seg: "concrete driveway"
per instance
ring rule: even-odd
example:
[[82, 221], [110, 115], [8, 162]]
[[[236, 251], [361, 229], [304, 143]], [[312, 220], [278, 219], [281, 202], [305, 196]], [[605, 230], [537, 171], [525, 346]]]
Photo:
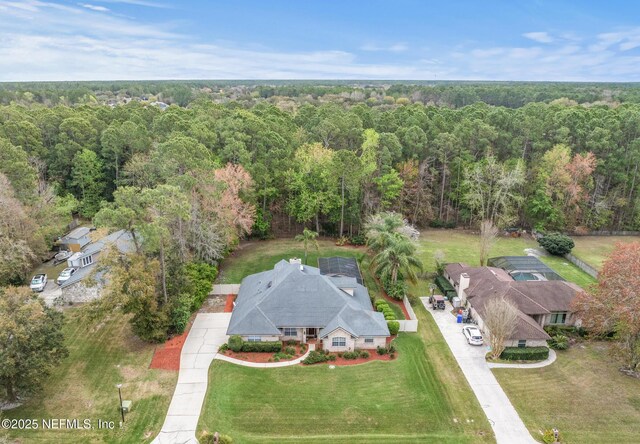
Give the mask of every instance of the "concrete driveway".
[[226, 333], [232, 313], [199, 313], [192, 326], [182, 350], [178, 382], [164, 423], [160, 433], [152, 442], [158, 444], [197, 443], [195, 433], [207, 389], [209, 368], [211, 363], [218, 351], [219, 346], [227, 341]]
[[451, 313], [452, 307], [448, 302], [446, 310], [432, 310], [428, 303], [428, 298], [421, 298], [423, 304], [427, 310], [434, 318], [448, 345], [476, 396], [494, 431], [498, 444], [525, 444], [536, 443], [527, 429], [508, 398], [492, 373], [485, 359], [487, 350], [485, 346], [470, 346], [462, 333], [462, 325], [456, 323], [456, 319]]

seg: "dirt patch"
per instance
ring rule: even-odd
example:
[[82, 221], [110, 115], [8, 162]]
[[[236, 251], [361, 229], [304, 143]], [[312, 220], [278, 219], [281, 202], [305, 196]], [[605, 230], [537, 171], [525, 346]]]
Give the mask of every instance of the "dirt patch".
[[227, 301], [227, 296], [223, 295], [209, 295], [198, 312], [202, 313], [220, 313], [225, 312], [225, 309]]

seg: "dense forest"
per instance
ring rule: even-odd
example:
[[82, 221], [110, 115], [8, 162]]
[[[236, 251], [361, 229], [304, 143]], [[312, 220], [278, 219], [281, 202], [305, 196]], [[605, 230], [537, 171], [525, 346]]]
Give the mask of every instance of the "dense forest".
[[[514, 226], [543, 231], [585, 232], [598, 229], [635, 230], [640, 229], [640, 203], [638, 169], [640, 161], [640, 104], [598, 101], [581, 103], [566, 97], [543, 102], [531, 101], [519, 107], [496, 106], [481, 102], [462, 107], [427, 105], [390, 94], [416, 94], [429, 87], [401, 84], [386, 87], [374, 85], [366, 98], [363, 88], [344, 85], [227, 85], [222, 94], [252, 89], [248, 96], [220, 101], [200, 95], [187, 83], [166, 84], [184, 93], [185, 106], [157, 107], [149, 96], [108, 105], [95, 99], [73, 104], [42, 104], [33, 99], [42, 91], [56, 92], [50, 97], [69, 98], [73, 91], [33, 88], [31, 100], [19, 100], [0, 107], [0, 256], [0, 284], [23, 282], [31, 266], [46, 256], [56, 236], [61, 235], [73, 214], [102, 227], [131, 229], [135, 234], [138, 253], [146, 255], [139, 267], [156, 269], [161, 288], [153, 290], [153, 279], [147, 283], [162, 303], [177, 298], [187, 276], [215, 275], [215, 270], [197, 268], [221, 260], [242, 237], [300, 233], [305, 226], [323, 235], [359, 239], [368, 216], [384, 211], [396, 211], [417, 227], [477, 227], [482, 220], [490, 220], [502, 229]], [[474, 95], [484, 88], [493, 99], [508, 95], [509, 87], [534, 92], [534, 85], [469, 85]], [[578, 85], [558, 92], [581, 94], [590, 88], [604, 92], [604, 86]], [[321, 97], [293, 94], [306, 89], [339, 89]], [[552, 85], [542, 84], [535, 95], [554, 97]], [[5, 91], [23, 96], [27, 93], [5, 87]], [[466, 90], [465, 84], [441, 86]], [[618, 89], [633, 96], [635, 88]], [[141, 91], [155, 86], [139, 83]]]

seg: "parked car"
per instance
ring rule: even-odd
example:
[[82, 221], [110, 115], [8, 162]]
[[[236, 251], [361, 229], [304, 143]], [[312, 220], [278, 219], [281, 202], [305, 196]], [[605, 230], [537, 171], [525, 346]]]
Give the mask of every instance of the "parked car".
[[483, 345], [483, 339], [481, 331], [475, 326], [464, 326], [462, 331], [467, 340], [470, 345]]
[[30, 284], [31, 291], [32, 290], [37, 292], [41, 292], [45, 289], [47, 282], [47, 275], [45, 274], [39, 274], [34, 276], [33, 277]]
[[65, 282], [76, 272], [76, 268], [70, 267], [68, 267], [63, 270], [60, 274], [56, 280], [56, 284], [60, 285]]
[[67, 260], [72, 254], [72, 252], [67, 250], [60, 250], [54, 257], [54, 263], [57, 264]]

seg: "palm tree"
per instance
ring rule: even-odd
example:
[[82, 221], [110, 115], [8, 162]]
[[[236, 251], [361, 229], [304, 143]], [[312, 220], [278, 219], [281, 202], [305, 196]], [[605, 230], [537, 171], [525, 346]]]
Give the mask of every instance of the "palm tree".
[[319, 245], [317, 241], [318, 233], [311, 230], [305, 228], [302, 234], [295, 236], [295, 241], [303, 242], [304, 252], [304, 262], [307, 266], [307, 261], [308, 249], [310, 245], [315, 247], [316, 251], [319, 251]]
[[367, 244], [372, 251], [379, 252], [384, 250], [391, 241], [391, 236], [404, 226], [404, 220], [400, 214], [392, 212], [383, 212], [371, 216], [365, 225], [365, 229], [367, 240]]
[[399, 235], [394, 235], [389, 237], [387, 246], [375, 256], [374, 260], [375, 266], [375, 271], [378, 276], [385, 276], [390, 278], [391, 282], [394, 286], [399, 278], [405, 279], [411, 282], [416, 282], [417, 278], [416, 270], [422, 271], [423, 266], [420, 260], [415, 256], [416, 248], [415, 244], [411, 240]]

